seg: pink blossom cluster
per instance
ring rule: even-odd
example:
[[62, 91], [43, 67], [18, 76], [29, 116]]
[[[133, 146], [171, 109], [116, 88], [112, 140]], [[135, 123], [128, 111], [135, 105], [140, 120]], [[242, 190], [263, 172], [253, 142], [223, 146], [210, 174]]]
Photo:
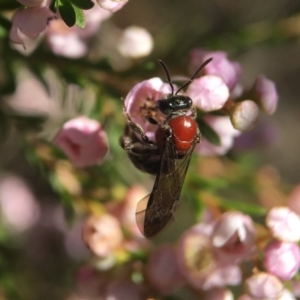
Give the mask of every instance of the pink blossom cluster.
[[[219, 299], [220, 295], [226, 295], [231, 292], [224, 287], [228, 285], [236, 285], [242, 282], [242, 274], [239, 264], [250, 259], [255, 252], [255, 231], [251, 217], [238, 212], [229, 212], [216, 219], [207, 213], [204, 221], [187, 230], [181, 237], [176, 245], [164, 244], [152, 250], [149, 242], [139, 233], [132, 211], [135, 207], [137, 202], [146, 192], [139, 187], [133, 187], [128, 193], [124, 201], [111, 207], [107, 207], [107, 212], [88, 218], [83, 228], [83, 238], [86, 244], [97, 258], [96, 267], [102, 271], [96, 275], [105, 278], [106, 272], [118, 263], [118, 260], [122, 260], [122, 252], [127, 251], [131, 253], [150, 253], [147, 263], [137, 269], [144, 274], [144, 284], [136, 285], [127, 281], [129, 285], [135, 286], [135, 294], [139, 291], [141, 299], [146, 299], [145, 293], [149, 293], [149, 288], [161, 295], [166, 295], [184, 286], [191, 286], [198, 291], [205, 291], [208, 297], [214, 290], [218, 289], [213, 299]], [[111, 286], [106, 283], [104, 291]], [[149, 286], [147, 291], [144, 285], [145, 283]]]
[[[204, 136], [200, 144], [196, 147], [196, 151], [203, 155], [223, 155], [233, 146], [234, 138], [254, 127], [258, 119], [259, 109], [268, 114], [274, 113], [277, 105], [278, 98], [275, 86], [273, 82], [263, 76], [258, 77], [251, 88], [247, 90], [243, 88], [240, 82], [241, 76], [241, 67], [237, 62], [233, 62], [228, 59], [226, 52], [216, 51], [206, 51], [199, 49], [194, 49], [191, 53], [189, 67], [190, 71], [194, 72], [203, 62], [209, 58], [214, 59], [204, 67], [203, 74], [192, 81], [186, 90], [185, 94], [191, 98], [195, 107], [201, 111], [202, 121], [206, 123], [219, 137], [219, 143], [213, 143]], [[146, 116], [150, 116], [160, 123], [164, 120], [165, 116], [155, 109], [155, 102], [171, 92], [170, 85], [164, 82], [160, 78], [156, 77], [141, 82], [135, 85], [128, 94], [124, 101], [125, 111], [129, 114], [133, 121], [141, 125], [146, 134], [151, 141], [155, 141], [154, 134], [156, 126], [149, 123]]]
[[12, 26], [10, 32], [10, 38], [11, 42], [17, 45], [22, 45], [24, 49], [32, 43], [32, 39], [37, 41], [32, 48], [36, 47], [38, 42], [37, 37], [45, 33], [47, 41], [53, 52], [57, 54], [73, 58], [81, 57], [87, 53], [87, 47], [86, 40], [97, 32], [101, 23], [115, 12], [122, 8], [127, 2], [127, 0], [118, 1], [108, 0], [96, 0], [93, 8], [84, 11], [85, 21], [85, 28], [80, 28], [76, 26], [68, 27], [61, 18], [58, 12], [53, 12], [50, 8], [52, 0], [18, 0], [23, 6], [16, 11], [12, 18]]
[[300, 250], [299, 246], [300, 236], [299, 230], [300, 222], [299, 208], [300, 202], [300, 189], [298, 185], [288, 198], [288, 206], [273, 207], [268, 213], [266, 217], [266, 226], [270, 233], [269, 238], [264, 240], [265, 245], [262, 251], [262, 263], [265, 271], [257, 271], [245, 281], [245, 284], [247, 293], [237, 299], [239, 300], [266, 299], [273, 299], [292, 300], [300, 296], [300, 285], [299, 280], [295, 279], [299, 271], [300, 265]]
[[[102, 296], [108, 292], [117, 294], [116, 299], [122, 299], [120, 289], [129, 293], [133, 299], [145, 299], [152, 294], [167, 295], [182, 288], [189, 288], [194, 292], [196, 299], [214, 299], [219, 300], [234, 299], [232, 293], [228, 287], [243, 284], [245, 288], [243, 294], [236, 299], [241, 300], [259, 300], [270, 299], [295, 300], [300, 294], [300, 283], [295, 277], [299, 270], [300, 264], [299, 234], [300, 216], [289, 207], [273, 207], [266, 216], [266, 228], [270, 233], [263, 237], [259, 234], [253, 221], [249, 216], [237, 211], [231, 211], [214, 215], [208, 209], [204, 212], [201, 222], [186, 230], [175, 244], [163, 244], [154, 248], [139, 232], [133, 214], [136, 204], [146, 193], [139, 185], [130, 189], [123, 201], [106, 205], [106, 213], [102, 212], [87, 219], [83, 227], [83, 237], [86, 244], [95, 256], [94, 267], [84, 267], [93, 279], [88, 281], [93, 285], [97, 282], [97, 289], [88, 289], [93, 292], [95, 298], [100, 292]], [[121, 278], [115, 278], [111, 283], [107, 276], [110, 270], [121, 262], [126, 262]], [[300, 204], [300, 188], [289, 196], [289, 205]], [[133, 271], [143, 275], [143, 280], [136, 282], [131, 281]], [[245, 263], [255, 265], [250, 275], [244, 272]], [[136, 258], [137, 253], [148, 258], [137, 263]], [[83, 282], [90, 286], [81, 276], [77, 286], [82, 286]], [[262, 239], [265, 246], [261, 247]], [[261, 257], [261, 263], [257, 262]]]

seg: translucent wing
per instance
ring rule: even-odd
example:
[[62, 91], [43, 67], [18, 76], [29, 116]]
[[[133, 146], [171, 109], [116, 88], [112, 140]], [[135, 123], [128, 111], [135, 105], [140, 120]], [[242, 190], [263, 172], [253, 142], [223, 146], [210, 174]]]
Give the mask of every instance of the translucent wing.
[[178, 207], [182, 187], [193, 151], [196, 145], [196, 138], [189, 150], [182, 159], [178, 159], [176, 150], [170, 138], [167, 138], [162, 152], [161, 159], [160, 169], [157, 175], [152, 192], [138, 203], [136, 213], [136, 220], [139, 228], [146, 238], [152, 238], [167, 226], [170, 222], [174, 220], [174, 214]]

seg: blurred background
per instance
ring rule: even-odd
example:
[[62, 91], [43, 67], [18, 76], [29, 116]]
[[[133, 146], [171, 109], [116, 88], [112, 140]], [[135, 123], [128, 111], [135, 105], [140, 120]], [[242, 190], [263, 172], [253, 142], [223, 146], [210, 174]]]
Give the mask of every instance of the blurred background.
[[[257, 76], [262, 73], [277, 84], [279, 103], [276, 113], [270, 117], [260, 116], [260, 122], [267, 132], [247, 154], [255, 155], [257, 165], [270, 165], [289, 187], [299, 183], [300, 164], [299, 160], [300, 138], [299, 130], [300, 114], [300, 2], [296, 0], [251, 1], [217, 0], [205, 1], [151, 0], [130, 1], [101, 25], [97, 32], [89, 41], [87, 55], [77, 59], [67, 58], [53, 53], [44, 39], [29, 56], [16, 50], [9, 43], [5, 25], [0, 30], [0, 96], [5, 103], [14, 103], [22, 93], [17, 87], [29, 77], [27, 72], [34, 72], [37, 80], [41, 80], [60, 99], [73, 93], [92, 103], [96, 98], [100, 103], [98, 109], [83, 108], [93, 117], [102, 110], [103, 116], [97, 116], [107, 131], [111, 150], [99, 174], [95, 169], [77, 174], [81, 179], [92, 175], [94, 186], [99, 185], [98, 196], [106, 201], [111, 197], [120, 198], [124, 197], [124, 187], [140, 182], [150, 191], [153, 181], [133, 168], [126, 155], [117, 143], [125, 122], [122, 113], [121, 97], [125, 96], [135, 83], [155, 76], [166, 77], [156, 62], [158, 58], [163, 59], [169, 67], [171, 74], [188, 76], [188, 62], [191, 49], [198, 47], [210, 50], [220, 50], [228, 52], [230, 59], [239, 62], [242, 68], [242, 84], [250, 87]], [[44, 151], [43, 144], [33, 138], [37, 129], [51, 141], [63, 123], [71, 117], [78, 115], [78, 111], [70, 111], [66, 102], [61, 110], [54, 104], [49, 105], [47, 96], [36, 97], [36, 83], [32, 83], [32, 94], [22, 98], [23, 104], [11, 106], [19, 112], [12, 114], [5, 104], [5, 109], [1, 109], [0, 188], [0, 200], [2, 215], [2, 223], [0, 231], [0, 277], [3, 295], [0, 288], [0, 299], [52, 299], [84, 299], [72, 297], [72, 291], [82, 288], [80, 284], [87, 279], [76, 275], [78, 268], [90, 260], [90, 252], [81, 240], [81, 226], [83, 219], [70, 212], [72, 221], [68, 223], [68, 197], [63, 198], [63, 192], [57, 188], [48, 172], [53, 167], [53, 158], [47, 159], [48, 152]], [[147, 57], [134, 60], [128, 65], [121, 58], [111, 57], [107, 60], [106, 54], [115, 51], [114, 41], [123, 29], [132, 25], [144, 27], [150, 32], [154, 41], [153, 51]], [[10, 26], [10, 20], [13, 10], [5, 9], [6, 1], [0, 0], [1, 23]], [[43, 124], [45, 115], [33, 113], [37, 106], [39, 110], [51, 112], [51, 118]], [[73, 88], [65, 88], [69, 84], [74, 84], [92, 91], [82, 93]], [[52, 70], [45, 76], [39, 75], [45, 66]], [[132, 174], [128, 181], [123, 178], [129, 169]], [[22, 134], [28, 127], [27, 139]], [[43, 170], [41, 163], [45, 163], [47, 171]], [[259, 137], [262, 132], [259, 128], [256, 133]], [[36, 155], [36, 151], [42, 158], [40, 162]], [[29, 112], [23, 108], [30, 106]]]

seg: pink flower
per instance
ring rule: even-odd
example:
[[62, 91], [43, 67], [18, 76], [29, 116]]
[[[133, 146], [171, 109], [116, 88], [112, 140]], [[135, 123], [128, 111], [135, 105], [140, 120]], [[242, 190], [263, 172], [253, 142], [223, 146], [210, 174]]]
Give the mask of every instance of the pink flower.
[[[220, 140], [220, 145], [216, 145], [212, 143], [205, 139], [204, 139], [196, 146], [196, 150], [199, 154], [207, 156], [219, 155], [223, 155], [232, 147], [234, 142], [234, 138], [240, 135], [241, 133], [235, 129], [234, 129], [229, 117], [227, 116], [218, 116], [208, 115], [203, 118], [204, 122], [208, 124], [218, 135]], [[201, 132], [201, 127], [200, 130]]]
[[[36, 6], [33, 6], [25, 8], [21, 8], [17, 10], [14, 14], [12, 18], [12, 26], [10, 32], [10, 40], [14, 43], [18, 44], [22, 44], [25, 49], [24, 40], [28, 37], [34, 39], [38, 37], [46, 28], [48, 24], [49, 20], [53, 19], [55, 15], [53, 13], [48, 7], [48, 2], [44, 3], [43, 1], [35, 1], [29, 3], [33, 4], [37, 3]], [[30, 1], [26, 1], [26, 3]]]
[[278, 297], [281, 297], [283, 292], [284, 292], [284, 287], [281, 281], [276, 277], [270, 274], [262, 272], [261, 272], [252, 276], [245, 281], [247, 290], [248, 290], [249, 295], [255, 299], [260, 300], [274, 300], [281, 299]]
[[245, 100], [240, 102], [239, 102], [233, 106], [230, 113], [230, 117], [233, 127], [238, 130], [244, 132], [251, 130], [256, 124], [258, 120], [259, 110], [257, 105], [253, 101], [249, 100]]
[[173, 247], [169, 245], [162, 245], [154, 250], [151, 255], [147, 263], [146, 270], [146, 275], [148, 280], [153, 288], [162, 294], [166, 294], [170, 293], [175, 289], [180, 287], [184, 282], [183, 278], [180, 272], [179, 267], [176, 260], [176, 255], [175, 251]]
[[197, 49], [192, 50], [190, 54], [190, 72], [192, 73], [206, 60], [211, 57], [213, 58], [213, 61], [208, 64], [204, 69], [205, 74], [210, 75], [214, 75], [220, 77], [231, 91], [233, 89], [240, 79], [241, 75], [241, 70], [240, 66], [237, 62], [233, 62], [229, 61], [227, 57], [227, 53], [220, 51], [206, 51], [201, 49], [195, 48]]
[[217, 287], [221, 287], [227, 285], [235, 285], [241, 283], [241, 271], [239, 266], [231, 264], [224, 264], [218, 261], [211, 244], [210, 237], [207, 235], [209, 231], [207, 227], [202, 224], [199, 224], [186, 231], [184, 235], [179, 239], [177, 250], [177, 257], [180, 269], [186, 279], [195, 287], [200, 289], [207, 290]]
[[96, 0], [99, 5], [102, 8], [111, 12], [115, 12], [119, 10], [126, 4], [128, 0]]
[[275, 84], [274, 82], [261, 75], [255, 81], [251, 92], [254, 93], [254, 100], [259, 104], [262, 109], [266, 114], [270, 115], [274, 113], [276, 109], [278, 101], [278, 96]]
[[297, 244], [294, 243], [282, 242], [276, 240], [272, 240], [266, 247], [264, 251], [264, 266], [267, 271], [272, 274], [276, 276], [282, 280], [289, 280], [295, 275], [299, 268], [300, 264], [300, 250]]
[[300, 230], [299, 232], [300, 224], [300, 217], [295, 213], [287, 207], [273, 207], [269, 212], [266, 218], [266, 225], [271, 231], [274, 237], [282, 241], [289, 242], [298, 242], [300, 239]]
[[98, 256], [102, 258], [108, 257], [113, 254], [111, 253], [120, 247], [123, 240], [123, 236], [120, 225], [119, 221], [114, 217], [108, 214], [103, 214], [99, 216], [91, 216], [85, 223], [83, 227], [83, 239], [86, 244], [93, 253]]
[[52, 50], [55, 54], [71, 58], [78, 58], [83, 56], [87, 53], [88, 49], [87, 43], [87, 39], [96, 34], [99, 29], [101, 23], [112, 15], [109, 11], [103, 9], [97, 5], [93, 5], [95, 6], [91, 9], [84, 11], [86, 23], [84, 28], [79, 28], [78, 26], [68, 27], [62, 19], [58, 19], [50, 21], [49, 27], [47, 31], [47, 40]]
[[213, 75], [207, 75], [194, 79], [189, 86], [186, 92], [188, 96], [190, 96], [193, 101], [194, 105], [202, 110], [207, 112], [217, 110], [222, 108], [228, 99], [229, 95], [229, 90], [221, 78]]
[[165, 120], [165, 116], [157, 110], [155, 106], [155, 102], [160, 99], [171, 92], [169, 84], [165, 83], [158, 77], [143, 81], [135, 85], [130, 91], [126, 97], [124, 101], [125, 112], [129, 114], [133, 121], [139, 124], [143, 129], [148, 137], [151, 141], [155, 141], [155, 133], [157, 126], [149, 123], [145, 116], [149, 115], [158, 121], [161, 122]]
[[233, 263], [235, 264], [247, 259], [249, 259], [254, 252], [255, 246], [255, 229], [251, 218], [250, 217], [239, 212], [231, 211], [233, 212], [224, 213], [221, 217], [216, 223], [211, 237], [213, 246], [216, 252], [219, 261], [221, 261], [224, 263]]
[[106, 134], [99, 123], [86, 117], [82, 116], [71, 120], [65, 123], [60, 131], [54, 139], [54, 143], [68, 156], [72, 163], [76, 167], [82, 167], [89, 166], [101, 161], [104, 157], [108, 150], [108, 146]]

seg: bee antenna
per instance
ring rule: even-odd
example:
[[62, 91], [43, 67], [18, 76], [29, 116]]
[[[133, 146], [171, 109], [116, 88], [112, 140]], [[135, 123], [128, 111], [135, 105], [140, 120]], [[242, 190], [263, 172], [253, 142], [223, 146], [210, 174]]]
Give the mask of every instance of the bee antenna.
[[176, 91], [175, 95], [176, 95], [183, 89], [189, 85], [195, 78], [199, 73], [200, 71], [204, 69], [205, 66], [213, 60], [213, 58], [210, 58], [208, 59], [198, 68], [194, 74], [190, 79], [190, 80], [183, 85]]
[[168, 82], [171, 88], [171, 95], [174, 95], [174, 87], [171, 80], [170, 75], [170, 74], [166, 65], [161, 59], [158, 59], [159, 64], [161, 65], [165, 72], [168, 80]]

